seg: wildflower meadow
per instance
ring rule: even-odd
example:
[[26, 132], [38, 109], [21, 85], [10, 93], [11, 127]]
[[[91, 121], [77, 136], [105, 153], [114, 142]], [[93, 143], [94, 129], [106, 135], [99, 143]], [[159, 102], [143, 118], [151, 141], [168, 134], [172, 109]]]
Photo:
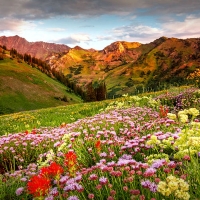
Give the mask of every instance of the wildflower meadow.
[[72, 117], [76, 120], [66, 121], [55, 126], [40, 126], [30, 129], [31, 125], [27, 120], [26, 124], [29, 129], [14, 133], [6, 133], [0, 137], [0, 200], [8, 199], [23, 200], [29, 199], [40, 200], [91, 200], [170, 200], [200, 200], [200, 89], [192, 88], [178, 93], [165, 92], [155, 97], [147, 96], [131, 96], [125, 95], [121, 98], [103, 103], [89, 116], [79, 118], [73, 113], [79, 113], [78, 109], [70, 110], [70, 120]]

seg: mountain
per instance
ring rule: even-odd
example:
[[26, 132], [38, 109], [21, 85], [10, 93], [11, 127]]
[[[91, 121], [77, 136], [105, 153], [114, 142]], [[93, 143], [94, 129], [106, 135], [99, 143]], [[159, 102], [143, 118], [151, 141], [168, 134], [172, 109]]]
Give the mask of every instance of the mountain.
[[42, 60], [45, 60], [46, 57], [51, 55], [56, 52], [56, 53], [65, 52], [66, 52], [71, 48], [67, 46], [62, 44], [58, 44], [42, 42], [28, 42], [27, 40], [16, 35], [16, 36], [7, 37], [5, 36], [1, 36], [0, 39], [0, 45], [2, 46], [6, 46], [7, 48], [7, 49], [11, 50], [12, 48], [17, 50], [19, 54], [29, 54], [33, 57], [35, 57]]
[[50, 107], [65, 105], [81, 102], [81, 98], [72, 93], [70, 89], [65, 86], [57, 81], [49, 77], [37, 69], [32, 67], [19, 58], [14, 57], [14, 58], [10, 56], [10, 52], [5, 50], [0, 47], [0, 115], [10, 113], [22, 111], [27, 110], [31, 110]]
[[92, 51], [76, 48], [72, 48], [61, 56], [47, 57], [47, 61], [50, 65], [52, 70], [55, 70], [63, 74], [70, 81], [81, 87], [85, 88], [90, 82], [101, 80], [105, 80], [109, 98], [113, 98], [113, 96], [119, 96], [125, 93], [134, 94], [146, 90], [156, 90], [166, 88], [171, 84], [175, 84], [179, 85], [183, 84], [194, 83], [199, 80], [198, 72], [200, 69], [200, 38], [181, 39], [173, 38], [161, 37], [147, 44], [141, 44], [137, 42], [132, 42], [118, 41], [111, 44], [100, 51]]
[[[46, 48], [41, 49], [43, 42], [39, 42], [40, 46], [35, 43], [26, 43], [25, 39], [14, 36], [19, 42], [18, 43], [10, 37], [0, 37], [0, 44], [8, 45], [8, 48], [16, 48], [18, 52], [24, 45], [25, 52], [35, 56], [37, 58], [42, 58], [48, 65], [49, 74], [56, 78], [82, 96], [88, 94], [91, 87], [97, 87], [104, 82], [106, 86], [108, 98], [112, 98], [126, 93], [133, 94], [144, 91], [153, 91], [169, 87], [172, 84], [180, 85], [185, 84], [198, 84], [200, 67], [200, 38], [179, 39], [175, 38], [161, 37], [147, 44], [143, 44], [136, 42], [116, 41], [99, 51], [92, 49], [87, 50], [78, 46], [71, 48], [61, 45], [57, 46], [52, 44], [52, 48], [48, 53], [44, 52]], [[36, 46], [34, 55], [32, 49], [27, 48], [31, 45]], [[11, 41], [9, 46], [6, 42], [9, 39]], [[64, 50], [57, 48], [63, 46]]]

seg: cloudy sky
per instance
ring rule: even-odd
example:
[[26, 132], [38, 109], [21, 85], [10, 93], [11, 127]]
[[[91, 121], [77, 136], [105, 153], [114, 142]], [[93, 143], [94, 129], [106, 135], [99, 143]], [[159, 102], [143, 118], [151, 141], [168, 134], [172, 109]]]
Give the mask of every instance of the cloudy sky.
[[150, 42], [162, 36], [181, 38], [191, 38], [200, 37], [200, 0], [0, 0], [0, 36], [11, 36], [18, 35], [29, 41], [39, 41], [59, 43], [73, 47], [77, 45], [87, 49], [92, 48], [100, 50], [115, 41], [126, 41], [146, 43]]

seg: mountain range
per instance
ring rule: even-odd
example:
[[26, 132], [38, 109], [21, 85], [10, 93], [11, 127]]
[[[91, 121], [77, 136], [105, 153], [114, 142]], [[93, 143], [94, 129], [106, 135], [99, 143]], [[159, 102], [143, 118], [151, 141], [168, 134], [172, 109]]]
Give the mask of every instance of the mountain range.
[[33, 57], [43, 60], [49, 65], [49, 73], [54, 78], [56, 77], [73, 89], [81, 88], [87, 92], [86, 88], [88, 84], [96, 82], [104, 81], [106, 86], [108, 98], [112, 98], [126, 93], [133, 94], [146, 90], [154, 90], [166, 88], [171, 84], [181, 85], [182, 84], [199, 84], [200, 74], [200, 38], [194, 38], [184, 39], [161, 37], [147, 44], [143, 44], [136, 42], [117, 41], [98, 51], [94, 49], [84, 49], [78, 46], [71, 48], [66, 45], [41, 42], [29, 42], [18, 36], [7, 37], [3, 36], [0, 39], [0, 45], [10, 49], [15, 48], [20, 54], [29, 54]]

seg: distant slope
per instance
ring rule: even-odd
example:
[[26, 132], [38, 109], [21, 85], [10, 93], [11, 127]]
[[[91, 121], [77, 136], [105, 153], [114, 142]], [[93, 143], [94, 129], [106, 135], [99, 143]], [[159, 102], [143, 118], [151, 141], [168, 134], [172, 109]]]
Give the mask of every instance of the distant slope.
[[[33, 44], [34, 48], [27, 49], [27, 53], [32, 54], [32, 50], [37, 49], [33, 52], [38, 52], [35, 56], [44, 60], [49, 64], [50, 74], [65, 83], [73, 90], [78, 92], [81, 96], [88, 95], [91, 83], [104, 81], [106, 85], [108, 98], [112, 98], [126, 93], [133, 94], [146, 90], [151, 91], [166, 88], [171, 84], [181, 85], [184, 84], [200, 84], [200, 38], [180, 39], [174, 38], [161, 37], [147, 44], [143, 44], [136, 42], [116, 41], [99, 51], [92, 49], [87, 50], [77, 46], [73, 48], [65, 47], [67, 50], [60, 49], [56, 46], [52, 44], [48, 47], [46, 43], [40, 42]], [[0, 44], [9, 44], [8, 48], [13, 46], [16, 50], [23, 49], [22, 46], [26, 46], [24, 39], [17, 36], [11, 37], [4, 37], [0, 37]], [[48, 48], [49, 52], [45, 53]], [[9, 39], [10, 43], [7, 42]]]
[[49, 43], [43, 42], [42, 41], [38, 42], [29, 42], [23, 38], [20, 37], [16, 35], [17, 36], [9, 36], [11, 37], [1, 36], [0, 39], [0, 45], [2, 46], [6, 46], [7, 48], [7, 49], [11, 50], [12, 48], [17, 50], [20, 54], [29, 54], [33, 57], [35, 57], [42, 60], [45, 60], [46, 57], [53, 54], [54, 53], [66, 52], [71, 48], [67, 46], [68, 45]]
[[189, 77], [194, 77], [191, 82], [195, 83], [200, 77], [195, 76], [199, 74], [200, 66], [200, 38], [182, 39], [162, 37], [148, 44], [142, 44], [135, 42], [129, 42], [121, 41], [115, 42], [105, 48], [101, 51], [90, 51], [78, 48], [71, 49], [66, 53], [61, 56], [51, 56], [47, 58], [52, 70], [56, 70], [62, 73], [73, 82], [84, 87], [91, 81], [103, 79], [105, 80], [109, 98], [127, 93], [135, 93], [148, 88], [151, 90], [161, 89], [171, 83], [179, 84], [186, 83]]
[[60, 83], [52, 79], [38, 70], [21, 61], [9, 58], [8, 55], [4, 55], [4, 59], [0, 61], [0, 114], [12, 113], [20, 111], [51, 107], [62, 105], [68, 105], [74, 103], [81, 102], [81, 99], [74, 94], [69, 92], [71, 90]]

